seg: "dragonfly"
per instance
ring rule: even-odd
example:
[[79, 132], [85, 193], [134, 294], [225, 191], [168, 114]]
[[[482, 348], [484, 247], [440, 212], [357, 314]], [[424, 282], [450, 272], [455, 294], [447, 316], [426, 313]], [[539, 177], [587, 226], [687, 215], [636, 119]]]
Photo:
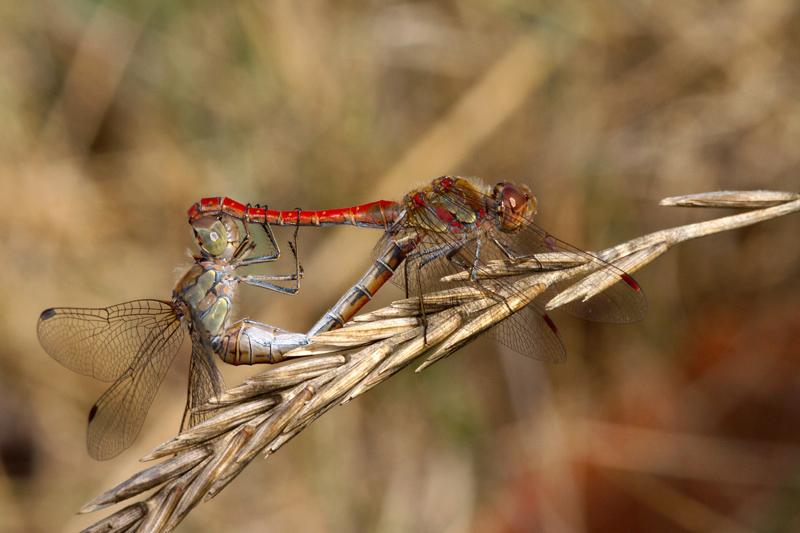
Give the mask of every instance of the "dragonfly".
[[[322, 211], [279, 211], [243, 205], [228, 198], [205, 198], [189, 209], [189, 219], [209, 213], [224, 213], [236, 218], [261, 223], [308, 226], [348, 225], [383, 229], [384, 233], [373, 251], [374, 262], [365, 274], [308, 332], [309, 336], [341, 327], [390, 279], [406, 290], [407, 297], [413, 291], [419, 297], [424, 321], [425, 314], [422, 294], [448, 286], [440, 280], [465, 271], [469, 274], [463, 283], [478, 287], [490, 297], [499, 298], [497, 287], [504, 287], [513, 294], [514, 277], [490, 280], [490, 263], [497, 260], [519, 262], [552, 252], [566, 252], [593, 266], [597, 283], [607, 288], [587, 299], [568, 303], [561, 308], [578, 317], [599, 322], [628, 323], [642, 320], [646, 311], [646, 301], [642, 290], [632, 277], [619, 268], [591, 254], [561, 241], [532, 222], [538, 203], [527, 186], [504, 181], [490, 187], [479, 180], [444, 175], [429, 184], [411, 191], [400, 202], [380, 201], [353, 207]], [[566, 289], [563, 282], [555, 284], [541, 297], [489, 330], [487, 334], [514, 350], [532, 358], [555, 362], [566, 361], [566, 349], [554, 322], [545, 311], [541, 300]]]
[[[243, 233], [234, 219], [224, 214], [197, 217], [191, 225], [200, 251], [194, 258], [194, 263], [176, 283], [171, 301], [144, 299], [102, 308], [50, 308], [41, 313], [37, 327], [39, 341], [47, 353], [69, 369], [113, 384], [91, 408], [88, 419], [87, 445], [90, 455], [99, 461], [113, 458], [131, 445], [137, 436], [156, 393], [183, 340], [185, 328], [189, 331], [192, 344], [187, 400], [181, 427], [183, 431], [210, 416], [194, 409], [226, 390], [224, 381], [213, 361], [213, 353], [229, 364], [273, 363], [283, 360], [285, 351], [309, 342], [306, 336], [248, 320], [232, 323], [232, 301], [237, 284], [243, 283], [287, 294], [296, 294], [303, 271], [296, 252], [297, 228], [289, 244], [294, 258], [294, 272], [290, 274], [236, 276], [237, 268], [280, 259], [280, 250], [268, 225], [262, 225], [269, 240], [270, 254], [254, 256], [255, 241], [246, 222]], [[294, 282], [293, 286], [285, 287], [286, 282]]]

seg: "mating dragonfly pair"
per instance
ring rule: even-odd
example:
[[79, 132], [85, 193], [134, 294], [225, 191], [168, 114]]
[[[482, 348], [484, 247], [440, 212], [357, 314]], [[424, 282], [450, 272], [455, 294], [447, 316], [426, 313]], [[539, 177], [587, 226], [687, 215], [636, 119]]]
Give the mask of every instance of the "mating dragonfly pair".
[[[243, 205], [227, 198], [205, 198], [190, 208], [188, 217], [201, 251], [194, 264], [176, 284], [171, 301], [139, 300], [101, 309], [54, 308], [43, 311], [38, 322], [39, 339], [46, 352], [69, 369], [114, 383], [90, 411], [87, 442], [91, 457], [108, 460], [130, 446], [139, 431], [156, 392], [183, 340], [185, 323], [193, 339], [188, 394], [182, 429], [189, 428], [208, 416], [194, 409], [226, 389], [213, 360], [214, 353], [228, 364], [279, 363], [291, 349], [308, 344], [310, 336], [343, 326], [390, 278], [420, 300], [424, 324], [423, 294], [454, 283], [440, 281], [451, 274], [467, 273], [460, 283], [477, 287], [489, 297], [498, 298], [500, 289], [510, 292], [514, 277], [498, 278], [487, 273], [492, 260], [519, 261], [562, 250], [593, 264], [595, 283], [607, 288], [585, 300], [569, 302], [562, 307], [573, 315], [596, 321], [623, 323], [641, 320], [647, 307], [642, 291], [630, 276], [618, 268], [551, 236], [532, 222], [537, 202], [527, 187], [504, 181], [490, 188], [476, 180], [445, 176], [407, 194], [400, 203], [381, 201], [355, 207], [324, 211], [279, 211]], [[240, 282], [287, 294], [297, 293], [303, 272], [297, 253], [297, 233], [300, 226], [352, 225], [385, 231], [373, 252], [374, 262], [365, 275], [304, 335], [248, 320], [232, 321], [232, 295]], [[537, 300], [488, 331], [489, 335], [529, 357], [556, 362], [566, 360], [566, 350], [555, 325]], [[293, 274], [237, 276], [237, 268], [277, 260], [281, 254], [269, 225], [296, 226], [290, 248], [295, 261]], [[261, 225], [275, 253], [254, 257], [255, 242], [249, 229]], [[566, 287], [553, 286], [552, 296]], [[295, 282], [288, 288], [276, 282]]]

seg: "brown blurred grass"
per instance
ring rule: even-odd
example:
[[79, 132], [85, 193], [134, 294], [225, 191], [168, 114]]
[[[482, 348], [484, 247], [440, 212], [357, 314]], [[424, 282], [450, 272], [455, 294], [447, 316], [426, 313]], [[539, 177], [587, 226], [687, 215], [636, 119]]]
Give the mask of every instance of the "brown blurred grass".
[[[9, 279], [0, 316], [0, 531], [77, 530], [99, 517], [71, 514], [96, 495], [139, 469], [136, 459], [176, 432], [184, 400], [186, 357], [171, 372], [134, 447], [111, 463], [92, 463], [84, 448], [85, 414], [104, 388], [57, 365], [38, 347], [33, 327], [40, 311], [53, 305], [102, 306], [136, 298], [167, 298], [191, 240], [184, 212], [198, 198], [217, 194], [286, 208], [324, 208], [399, 196], [415, 185], [446, 173], [526, 182], [540, 199], [539, 224], [576, 246], [592, 249], [708, 215], [654, 206], [660, 197], [721, 189], [796, 190], [800, 156], [800, 12], [794, 3], [778, 0], [730, 2], [594, 3], [382, 3], [292, 2], [222, 4], [89, 2], [9, 2], [0, 7], [0, 265]], [[556, 315], [571, 357], [565, 365], [549, 366], [500, 351], [484, 340], [417, 376], [404, 372], [370, 393], [326, 415], [268, 461], [254, 464], [218, 498], [194, 510], [181, 530], [511, 530], [642, 531], [789, 530], [798, 528], [800, 454], [798, 424], [798, 223], [791, 218], [681, 246], [637, 276], [649, 299], [646, 321], [629, 327], [591, 324]], [[300, 254], [308, 275], [297, 298], [244, 290], [242, 314], [292, 330], [305, 330], [365, 268], [377, 233], [349, 228], [301, 231]], [[223, 369], [231, 386], [253, 369]]]

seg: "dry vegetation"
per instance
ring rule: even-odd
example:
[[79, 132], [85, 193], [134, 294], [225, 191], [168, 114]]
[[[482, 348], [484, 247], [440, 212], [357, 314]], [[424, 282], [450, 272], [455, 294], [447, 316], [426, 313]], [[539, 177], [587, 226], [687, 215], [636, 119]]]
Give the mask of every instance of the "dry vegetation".
[[[336, 207], [380, 198], [395, 199], [415, 185], [443, 174], [477, 175], [489, 182], [510, 179], [529, 184], [540, 201], [538, 224], [574, 245], [595, 250], [654, 230], [711, 217], [705, 212], [654, 207], [660, 197], [724, 189], [796, 190], [800, 159], [800, 12], [794, 1], [768, 0], [710, 2], [392, 3], [290, 2], [210, 4], [145, 1], [133, 7], [124, 2], [5, 2], [0, 8], [0, 203], [0, 262], [8, 280], [0, 318], [0, 529], [11, 531], [75, 531], [97, 519], [72, 514], [93, 497], [140, 469], [136, 459], [176, 434], [184, 399], [186, 358], [171, 372], [135, 446], [111, 463], [92, 463], [83, 444], [85, 414], [104, 388], [57, 365], [38, 347], [34, 331], [37, 314], [50, 305], [101, 306], [136, 298], [167, 298], [191, 240], [184, 212], [198, 197], [220, 195], [292, 209]], [[418, 375], [407, 371], [321, 418], [269, 460], [253, 464], [214, 500], [193, 510], [178, 531], [261, 530], [702, 531], [797, 530], [800, 476], [798, 219], [790, 217], [687, 244], [637, 274], [650, 307], [642, 324], [623, 326], [589, 324], [556, 314], [570, 357], [565, 365], [545, 365], [481, 340]], [[243, 315], [294, 330], [305, 330], [366, 267], [375, 231], [347, 229], [300, 231], [300, 254], [308, 275], [296, 299], [250, 290], [241, 299]], [[260, 369], [223, 369], [231, 387]], [[384, 302], [399, 296], [387, 287]]]
[[[417, 297], [395, 302], [382, 309], [355, 317], [342, 328], [312, 336], [309, 344], [286, 354], [290, 361], [255, 375], [197, 408], [208, 410], [212, 417], [190, 428], [143, 457], [142, 461], [165, 460], [146, 468], [91, 501], [79, 511], [86, 514], [125, 501], [125, 506], [83, 531], [89, 533], [136, 531], [140, 533], [172, 532], [198, 503], [216, 497], [259, 454], [270, 456], [333, 407], [351, 401], [392, 376], [420, 357], [426, 358], [416, 369], [417, 373], [454, 353], [494, 326], [521, 325], [509, 317], [537, 298], [546, 309], [555, 309], [569, 302], [592, 298], [613, 282], [604, 270], [596, 271], [603, 264], [582, 253], [559, 252], [541, 254], [529, 259], [489, 261], [481, 271], [482, 283], [492, 284], [492, 296], [470, 284], [426, 293], [421, 302]], [[679, 243], [791, 214], [800, 210], [800, 193], [754, 192], [722, 192], [672, 198], [662, 201], [662, 205], [709, 207], [758, 207], [756, 211], [655, 232], [594, 254], [632, 274]], [[469, 273], [461, 272], [443, 279], [464, 279]], [[151, 496], [131, 502], [141, 494], [155, 488]]]

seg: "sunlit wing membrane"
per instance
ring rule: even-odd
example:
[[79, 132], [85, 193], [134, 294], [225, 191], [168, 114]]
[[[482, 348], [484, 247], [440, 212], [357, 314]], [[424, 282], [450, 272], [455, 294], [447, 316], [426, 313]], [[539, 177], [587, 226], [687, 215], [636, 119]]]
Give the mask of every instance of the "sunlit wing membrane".
[[186, 409], [182, 420], [181, 431], [188, 429], [211, 417], [214, 413], [210, 411], [198, 411], [197, 408], [205, 405], [210, 398], [220, 396], [226, 389], [223, 377], [214, 363], [214, 355], [207, 340], [196, 333], [192, 333], [192, 354], [190, 362], [190, 368]]
[[158, 331], [169, 328], [178, 319], [171, 303], [158, 300], [137, 300], [104, 308], [52, 308], [42, 312], [37, 325], [37, 332], [41, 345], [49, 355], [71, 370], [104, 381], [114, 381], [127, 372], [140, 354], [143, 346], [153, 331]]
[[117, 455], [132, 444], [140, 430], [150, 406], [163, 379], [183, 340], [183, 331], [179, 317], [173, 314], [172, 320], [160, 322], [161, 329], [151, 329], [149, 335], [143, 339], [128, 371], [102, 395], [90, 412], [87, 434], [87, 446], [91, 457], [100, 460], [109, 459]]

